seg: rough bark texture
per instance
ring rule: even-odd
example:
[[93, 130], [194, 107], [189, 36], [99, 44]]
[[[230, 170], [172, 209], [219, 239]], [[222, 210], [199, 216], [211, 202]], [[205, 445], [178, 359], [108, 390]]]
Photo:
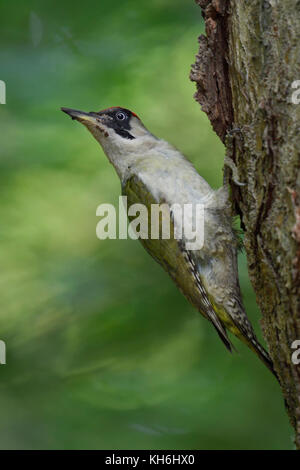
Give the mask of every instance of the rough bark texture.
[[227, 16], [226, 3], [218, 0], [211, 2], [208, 0], [198, 0], [197, 3], [201, 6], [206, 25], [206, 36], [202, 35], [199, 38], [199, 52], [196, 58], [196, 63], [192, 66], [191, 79], [196, 82], [197, 88], [196, 99], [202, 107], [203, 111], [206, 112], [216, 133], [224, 141], [227, 131], [231, 126], [233, 119], [233, 113], [231, 89], [229, 81], [228, 64], [226, 53], [228, 48], [227, 43]]
[[230, 155], [237, 167], [238, 177], [246, 185], [238, 186], [231, 180], [232, 196], [245, 230], [245, 248], [247, 255], [249, 273], [262, 314], [262, 329], [280, 379], [288, 413], [296, 434], [296, 445], [300, 449], [300, 365], [293, 365], [291, 344], [300, 337], [300, 145], [299, 138], [300, 104], [293, 104], [291, 98], [293, 92], [292, 83], [300, 78], [300, 0], [197, 0], [205, 19], [207, 38], [199, 36], [200, 49], [191, 73], [191, 79], [197, 83], [196, 99], [208, 115], [214, 129], [222, 140], [231, 127], [241, 129], [231, 134]]

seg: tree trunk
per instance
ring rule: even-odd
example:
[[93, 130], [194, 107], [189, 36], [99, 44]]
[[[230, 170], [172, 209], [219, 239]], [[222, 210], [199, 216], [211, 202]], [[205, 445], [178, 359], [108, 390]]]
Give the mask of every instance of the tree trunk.
[[227, 146], [227, 154], [236, 164], [238, 180], [246, 184], [241, 187], [229, 178], [235, 210], [240, 215], [245, 234], [244, 244], [247, 256], [249, 274], [262, 314], [262, 329], [281, 384], [289, 416], [296, 433], [296, 446], [300, 449], [300, 366], [292, 362], [292, 344], [300, 338], [300, 182], [299, 136], [300, 108], [293, 87], [300, 78], [300, 0], [195, 0], [202, 9], [206, 27], [206, 35], [199, 38], [200, 47], [190, 78], [197, 83], [196, 99], [207, 114], [215, 131]]

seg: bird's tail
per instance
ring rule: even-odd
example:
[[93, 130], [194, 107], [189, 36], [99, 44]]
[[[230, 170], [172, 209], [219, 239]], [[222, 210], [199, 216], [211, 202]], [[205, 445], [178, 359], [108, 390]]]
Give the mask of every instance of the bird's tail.
[[252, 338], [248, 340], [248, 345], [252, 351], [254, 351], [256, 354], [260, 359], [268, 368], [273, 374], [279, 382], [279, 379], [274, 367], [273, 363], [268, 353], [255, 337]]
[[243, 317], [243, 322], [239, 321], [238, 322], [239, 316], [235, 316], [231, 315], [231, 322], [225, 324], [227, 328], [253, 351], [266, 366], [273, 374], [279, 382], [279, 379], [274, 367], [273, 363], [268, 353], [262, 345], [258, 341], [251, 325], [243, 309], [240, 310], [244, 313]]

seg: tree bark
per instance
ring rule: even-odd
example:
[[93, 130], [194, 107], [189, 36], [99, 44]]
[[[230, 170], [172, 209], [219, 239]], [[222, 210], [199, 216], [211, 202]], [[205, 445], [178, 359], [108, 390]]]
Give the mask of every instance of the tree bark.
[[199, 38], [199, 52], [191, 72], [191, 79], [196, 82], [197, 90], [195, 97], [207, 114], [215, 131], [227, 147], [227, 151], [237, 167], [238, 180], [246, 184], [240, 187], [230, 178], [234, 208], [240, 216], [245, 233], [244, 243], [247, 256], [249, 274], [262, 314], [262, 328], [274, 365], [279, 377], [288, 413], [296, 435], [296, 446], [300, 449], [300, 366], [292, 362], [292, 343], [300, 338], [300, 181], [299, 137], [300, 105], [292, 102], [293, 82], [300, 79], [300, 0], [195, 0], [202, 9], [206, 27], [206, 35]]

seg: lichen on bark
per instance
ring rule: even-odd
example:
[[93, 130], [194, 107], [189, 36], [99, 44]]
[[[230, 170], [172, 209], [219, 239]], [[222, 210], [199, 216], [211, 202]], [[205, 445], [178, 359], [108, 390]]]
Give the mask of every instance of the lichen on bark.
[[245, 233], [245, 248], [247, 256], [249, 274], [262, 314], [262, 328], [276, 370], [279, 376], [288, 412], [296, 434], [296, 445], [300, 449], [300, 365], [293, 364], [291, 344], [300, 338], [300, 146], [299, 136], [300, 106], [292, 102], [292, 83], [300, 77], [300, 0], [197, 0], [205, 20], [207, 37], [199, 36], [200, 48], [190, 76], [197, 86], [196, 98], [210, 119], [214, 129], [223, 142], [228, 131], [233, 128], [240, 129], [232, 137], [234, 142], [232, 157], [237, 167], [239, 180], [246, 184], [238, 187], [231, 180], [233, 202], [241, 218]]

